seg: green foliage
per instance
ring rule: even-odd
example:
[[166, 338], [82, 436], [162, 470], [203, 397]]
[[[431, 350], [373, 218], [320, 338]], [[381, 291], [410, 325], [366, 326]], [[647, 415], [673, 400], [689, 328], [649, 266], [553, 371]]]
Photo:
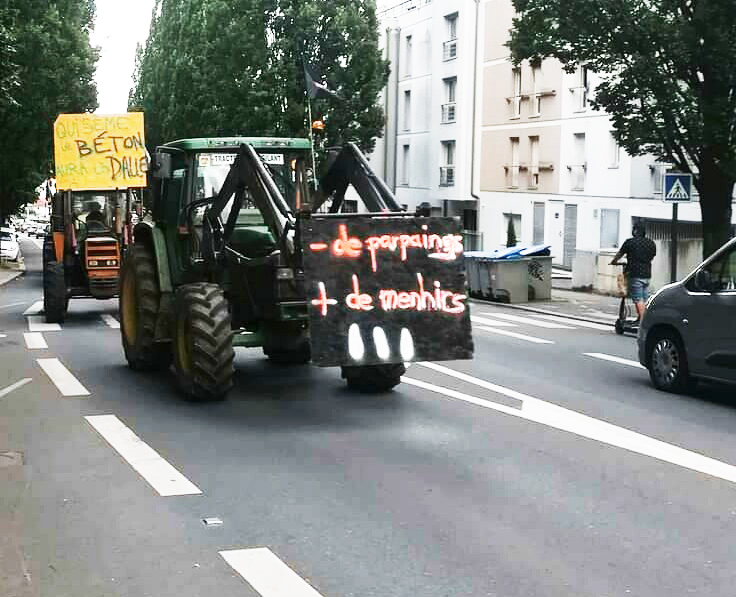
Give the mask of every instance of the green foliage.
[[507, 236], [506, 247], [514, 247], [517, 243], [517, 239], [514, 225], [513, 221], [513, 217], [510, 213], [507, 228]]
[[4, 214], [13, 211], [20, 205], [34, 199], [34, 190], [52, 171], [53, 157], [53, 123], [58, 113], [91, 111], [97, 107], [96, 88], [93, 80], [98, 51], [90, 46], [89, 35], [94, 18], [94, 0], [0, 0], [0, 126], [3, 140], [0, 149], [0, 209]]
[[134, 89], [130, 93], [129, 107], [145, 111], [148, 142], [154, 144], [188, 136], [257, 135], [307, 136], [309, 132], [300, 47], [308, 61], [324, 75], [332, 88], [340, 93], [340, 99], [313, 100], [313, 117], [323, 116], [327, 124], [326, 144], [333, 144], [351, 140], [370, 150], [383, 125], [383, 112], [376, 100], [388, 76], [388, 66], [379, 52], [374, 0], [157, 0], [146, 45], [138, 51]]
[[639, 0], [513, 0], [517, 14], [511, 34], [510, 46], [514, 60], [556, 57], [569, 71], [582, 64], [602, 77], [594, 95], [593, 106], [610, 114], [618, 142], [631, 155], [652, 154], [675, 165], [678, 171], [694, 173], [694, 182], [700, 194], [705, 237], [704, 253], [709, 254], [728, 238], [731, 215], [731, 196], [736, 178], [736, 5], [733, 0], [653, 0], [646, 2]]

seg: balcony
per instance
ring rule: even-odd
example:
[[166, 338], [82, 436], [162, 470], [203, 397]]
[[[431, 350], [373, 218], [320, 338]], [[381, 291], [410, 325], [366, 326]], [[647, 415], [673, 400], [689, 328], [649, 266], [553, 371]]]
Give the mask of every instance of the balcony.
[[570, 189], [572, 191], [584, 191], [585, 187], [585, 179], [587, 167], [587, 164], [574, 164], [567, 167], [570, 172], [570, 180], [571, 184]]
[[455, 108], [456, 106], [455, 102], [446, 103], [441, 106], [442, 110], [441, 121], [442, 124], [454, 123], [456, 120], [456, 112]]
[[457, 56], [457, 39], [453, 39], [443, 43], [443, 61], [449, 61], [455, 59]]
[[440, 187], [449, 187], [454, 186], [454, 166], [445, 166], [440, 168]]

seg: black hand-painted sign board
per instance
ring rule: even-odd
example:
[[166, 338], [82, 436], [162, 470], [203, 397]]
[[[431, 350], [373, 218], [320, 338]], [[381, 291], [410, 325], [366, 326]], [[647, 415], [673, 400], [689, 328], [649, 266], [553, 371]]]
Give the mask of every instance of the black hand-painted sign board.
[[459, 223], [455, 218], [369, 215], [340, 218], [314, 216], [301, 220], [301, 237], [310, 323], [312, 361], [318, 366], [369, 365], [415, 361], [436, 361], [472, 358], [473, 348], [469, 310], [466, 293], [462, 237]]

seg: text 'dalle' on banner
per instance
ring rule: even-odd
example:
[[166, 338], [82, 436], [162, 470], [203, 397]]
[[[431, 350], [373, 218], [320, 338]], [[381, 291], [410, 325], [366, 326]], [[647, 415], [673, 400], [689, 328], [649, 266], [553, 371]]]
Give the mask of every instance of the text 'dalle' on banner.
[[145, 146], [143, 112], [131, 112], [123, 114], [100, 115], [96, 114], [60, 114], [54, 124], [54, 142], [57, 189], [62, 190], [98, 190], [123, 189], [131, 187], [146, 187], [147, 181], [148, 159]]
[[428, 360], [435, 361], [472, 358], [473, 346], [465, 282], [463, 244], [459, 221], [453, 218], [366, 215], [346, 218], [308, 218], [300, 221], [313, 362], [319, 366], [366, 365]]

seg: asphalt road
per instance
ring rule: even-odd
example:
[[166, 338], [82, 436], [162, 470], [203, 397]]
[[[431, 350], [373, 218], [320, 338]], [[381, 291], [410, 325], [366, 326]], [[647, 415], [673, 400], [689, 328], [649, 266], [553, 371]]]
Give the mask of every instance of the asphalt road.
[[[180, 399], [170, 374], [137, 374], [127, 368], [120, 344], [116, 301], [72, 300], [68, 320], [56, 331], [34, 331], [41, 297], [40, 249], [24, 241], [28, 273], [0, 290], [0, 596], [198, 596], [207, 595], [283, 597], [615, 596], [733, 595], [736, 579], [736, 455], [736, 407], [732, 390], [704, 385], [695, 396], [670, 396], [651, 389], [646, 372], [636, 365], [635, 340], [571, 321], [556, 321], [498, 306], [472, 304], [476, 353], [474, 361], [412, 365], [397, 391], [375, 396], [348, 393], [335, 369], [271, 366], [257, 349], [236, 351], [236, 387], [224, 403], [194, 404]], [[206, 518], [219, 518], [222, 524], [203, 524]]]

